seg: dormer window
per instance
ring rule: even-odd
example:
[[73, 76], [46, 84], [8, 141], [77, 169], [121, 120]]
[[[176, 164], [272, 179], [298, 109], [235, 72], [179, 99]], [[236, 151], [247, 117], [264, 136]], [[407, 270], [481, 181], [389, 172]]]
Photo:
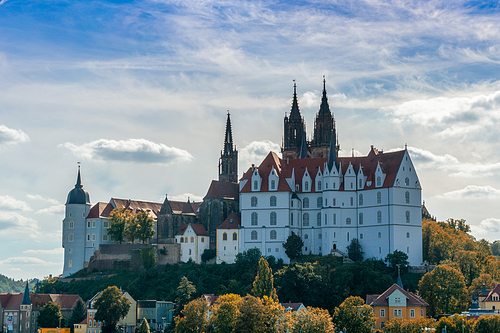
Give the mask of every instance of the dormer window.
[[307, 181], [305, 181], [304, 187], [304, 191], [309, 191], [309, 182]]
[[254, 190], [258, 190], [258, 181], [254, 181], [253, 184], [254, 184], [253, 188]]
[[381, 186], [381, 177], [379, 176], [377, 176], [376, 182], [376, 186], [379, 187]]
[[275, 185], [275, 180], [272, 180], [271, 183], [271, 189], [274, 190], [276, 186]]
[[360, 178], [359, 183], [359, 188], [362, 188], [362, 181]]
[[410, 182], [408, 177], [406, 177], [405, 180], [405, 186], [409, 186], [409, 184]]
[[321, 185], [322, 187], [321, 181], [318, 181], [318, 183], [317, 190], [321, 191], [322, 190]]

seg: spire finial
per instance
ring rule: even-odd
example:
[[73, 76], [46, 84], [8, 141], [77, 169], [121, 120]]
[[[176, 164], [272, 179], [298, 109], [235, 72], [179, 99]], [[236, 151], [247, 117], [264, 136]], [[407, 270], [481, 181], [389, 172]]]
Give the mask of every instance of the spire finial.
[[324, 90], [326, 90], [326, 79], [324, 74], [323, 76]]
[[78, 167], [77, 182], [75, 185], [76, 188], [82, 188], [81, 181], [80, 170], [80, 166], [81, 162], [77, 162]]

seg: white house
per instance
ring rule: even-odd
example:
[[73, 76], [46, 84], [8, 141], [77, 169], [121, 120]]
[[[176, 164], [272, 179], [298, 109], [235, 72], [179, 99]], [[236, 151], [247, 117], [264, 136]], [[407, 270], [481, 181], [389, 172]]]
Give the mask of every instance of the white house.
[[230, 263], [235, 263], [236, 256], [239, 252], [239, 237], [240, 221], [239, 214], [232, 212], [226, 219], [217, 229], [217, 238], [216, 261], [219, 264], [223, 262]]
[[209, 236], [208, 233], [203, 225], [196, 223], [188, 223], [190, 224], [185, 224], [180, 228], [175, 237], [177, 243], [181, 243], [181, 261], [186, 262], [192, 259], [196, 263], [202, 263], [201, 257], [204, 251], [210, 248]]

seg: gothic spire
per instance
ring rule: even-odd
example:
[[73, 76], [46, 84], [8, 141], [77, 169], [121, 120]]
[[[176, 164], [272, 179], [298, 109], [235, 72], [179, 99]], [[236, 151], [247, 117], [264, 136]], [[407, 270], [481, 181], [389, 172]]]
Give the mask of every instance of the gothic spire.
[[232, 130], [231, 125], [230, 114], [228, 110], [227, 116], [224, 145], [224, 155], [229, 155], [233, 150], [233, 145]]
[[296, 83], [294, 79], [294, 92], [293, 97], [292, 106], [290, 114], [290, 120], [296, 119], [300, 120], [301, 119], [300, 112], [298, 104], [296, 89]]
[[319, 112], [318, 115], [327, 115], [331, 116], [331, 113], [328, 102], [326, 90], [326, 80], [324, 75], [323, 77], [323, 86], [322, 99]]
[[329, 170], [331, 171], [334, 165], [337, 167], [337, 162], [338, 158], [337, 153], [337, 149], [336, 140], [335, 129], [332, 129], [331, 134], [330, 146], [329, 150], [328, 165]]
[[23, 296], [22, 305], [30, 305], [31, 303], [29, 292], [28, 279], [26, 282], [25, 291]]

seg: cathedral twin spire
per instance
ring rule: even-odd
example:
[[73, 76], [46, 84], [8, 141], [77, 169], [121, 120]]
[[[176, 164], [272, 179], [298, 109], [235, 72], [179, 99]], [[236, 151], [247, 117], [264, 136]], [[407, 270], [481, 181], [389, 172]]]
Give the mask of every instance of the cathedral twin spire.
[[219, 164], [219, 181], [228, 182], [238, 182], [237, 161], [238, 152], [233, 144], [232, 131], [230, 116], [229, 110], [227, 114], [225, 136], [224, 145], [224, 149], [221, 153]]

